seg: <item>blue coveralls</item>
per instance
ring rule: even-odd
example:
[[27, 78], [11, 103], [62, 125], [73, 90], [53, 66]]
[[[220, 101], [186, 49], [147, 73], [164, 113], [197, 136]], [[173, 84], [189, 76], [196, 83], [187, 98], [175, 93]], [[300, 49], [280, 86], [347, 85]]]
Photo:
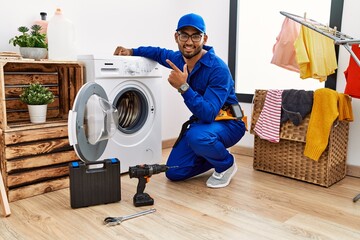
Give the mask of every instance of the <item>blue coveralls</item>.
[[[217, 172], [223, 172], [233, 165], [234, 159], [227, 149], [237, 143], [243, 136], [245, 132], [245, 124], [240, 120], [231, 120], [215, 121], [215, 117], [223, 106], [238, 103], [234, 88], [234, 83], [228, 67], [220, 58], [216, 56], [212, 47], [204, 46], [207, 53], [198, 61], [189, 75], [187, 81], [190, 87], [182, 96], [186, 105], [193, 115], [189, 118], [197, 118], [197, 120], [189, 126], [188, 130], [184, 133], [179, 143], [172, 149], [167, 162], [167, 166], [179, 166], [176, 168], [171, 168], [166, 172], [166, 176], [171, 180], [183, 180], [205, 172], [212, 168]], [[166, 59], [171, 60], [181, 71], [185, 62], [180, 51], [174, 51], [157, 47], [140, 47], [133, 49], [133, 55], [146, 57], [152, 59], [165, 67], [172, 68], [166, 63]]]

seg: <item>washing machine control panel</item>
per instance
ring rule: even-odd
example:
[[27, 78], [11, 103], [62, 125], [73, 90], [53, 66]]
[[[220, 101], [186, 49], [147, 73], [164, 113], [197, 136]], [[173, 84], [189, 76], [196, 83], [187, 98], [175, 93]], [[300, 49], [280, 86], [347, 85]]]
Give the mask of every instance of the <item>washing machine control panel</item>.
[[94, 61], [95, 66], [94, 67], [95, 75], [95, 79], [103, 78], [124, 77], [162, 77], [158, 62], [153, 61], [145, 58], [137, 57], [133, 57], [115, 56], [110, 59], [99, 59]]

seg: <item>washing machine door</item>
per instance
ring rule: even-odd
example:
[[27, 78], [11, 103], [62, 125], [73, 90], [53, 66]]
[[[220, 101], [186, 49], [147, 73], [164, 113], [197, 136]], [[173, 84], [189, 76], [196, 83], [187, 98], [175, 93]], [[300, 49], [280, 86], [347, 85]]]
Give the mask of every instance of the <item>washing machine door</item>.
[[108, 101], [108, 97], [104, 89], [96, 83], [92, 82], [89, 82], [82, 86], [77, 95], [74, 102], [73, 109], [69, 111], [68, 122], [68, 133], [70, 146], [73, 146], [75, 151], [79, 158], [85, 162], [90, 162], [98, 160], [105, 150], [108, 141], [117, 130], [118, 112], [116, 108]]

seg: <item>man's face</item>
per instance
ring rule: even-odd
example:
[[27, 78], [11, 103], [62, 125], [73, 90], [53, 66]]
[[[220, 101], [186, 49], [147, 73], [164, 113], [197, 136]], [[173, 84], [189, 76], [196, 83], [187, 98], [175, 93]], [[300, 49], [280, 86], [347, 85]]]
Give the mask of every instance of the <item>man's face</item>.
[[192, 27], [186, 27], [184, 28], [183, 28], [175, 34], [175, 38], [178, 45], [179, 50], [186, 59], [190, 59], [200, 53], [202, 49], [204, 44], [206, 43], [207, 37], [205, 34], [200, 32], [196, 29]]

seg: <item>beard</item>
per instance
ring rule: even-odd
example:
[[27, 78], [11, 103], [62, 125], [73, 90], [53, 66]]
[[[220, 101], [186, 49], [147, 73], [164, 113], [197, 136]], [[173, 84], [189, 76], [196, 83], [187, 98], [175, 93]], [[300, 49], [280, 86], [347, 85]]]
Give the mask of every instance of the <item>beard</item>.
[[202, 45], [198, 46], [198, 47], [194, 49], [194, 51], [190, 53], [185, 50], [187, 48], [184, 46], [180, 47], [179, 45], [179, 49], [182, 54], [186, 59], [190, 59], [194, 57], [195, 56], [196, 56], [201, 53], [203, 46], [204, 45]]

